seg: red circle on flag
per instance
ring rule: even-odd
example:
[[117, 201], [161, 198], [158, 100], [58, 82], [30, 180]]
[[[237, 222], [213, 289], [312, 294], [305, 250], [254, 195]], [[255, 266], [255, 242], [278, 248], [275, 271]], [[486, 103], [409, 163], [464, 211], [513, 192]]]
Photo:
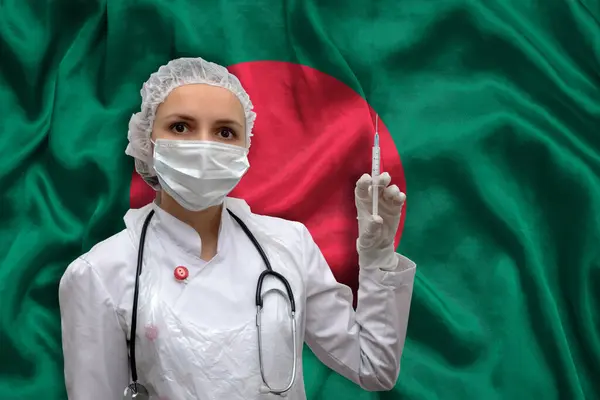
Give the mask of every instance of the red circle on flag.
[[[362, 97], [341, 81], [310, 67], [292, 63], [271, 61], [254, 61], [234, 65], [227, 68], [239, 78], [252, 99], [257, 115], [249, 156], [250, 169], [230, 196], [246, 199], [254, 213], [268, 215], [301, 222], [306, 225], [328, 262], [337, 280], [355, 289], [358, 281], [358, 259], [356, 251], [356, 240], [358, 233], [354, 195], [355, 183], [363, 173], [370, 173], [375, 113]], [[382, 119], [379, 122], [381, 157], [381, 169], [390, 173], [392, 180], [402, 191], [406, 192], [405, 178], [397, 148]], [[154, 200], [154, 191], [134, 172], [131, 188], [131, 208], [139, 208]], [[395, 243], [399, 242], [406, 212], [405, 204]]]

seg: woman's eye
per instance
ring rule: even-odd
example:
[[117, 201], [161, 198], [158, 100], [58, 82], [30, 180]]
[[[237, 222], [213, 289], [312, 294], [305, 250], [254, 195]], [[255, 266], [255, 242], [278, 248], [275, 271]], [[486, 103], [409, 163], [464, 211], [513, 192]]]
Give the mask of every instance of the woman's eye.
[[181, 134], [186, 133], [188, 128], [186, 124], [181, 122], [180, 122], [172, 124], [171, 126], [171, 130], [176, 133]]
[[235, 133], [232, 129], [225, 127], [226, 128], [222, 128], [219, 130], [219, 134], [222, 138], [227, 139], [232, 139], [235, 137]]

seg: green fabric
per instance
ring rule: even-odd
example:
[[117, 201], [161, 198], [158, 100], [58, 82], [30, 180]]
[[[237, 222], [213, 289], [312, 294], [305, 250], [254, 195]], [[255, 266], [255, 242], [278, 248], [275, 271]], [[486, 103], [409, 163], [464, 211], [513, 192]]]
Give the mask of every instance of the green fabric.
[[0, 374], [0, 400], [65, 399], [57, 286], [64, 269], [75, 257], [122, 228], [122, 217], [128, 207], [132, 160], [125, 155], [127, 119], [139, 104], [139, 85], [160, 65], [178, 56], [199, 55], [225, 65], [254, 60], [283, 60], [312, 66], [341, 80], [367, 98], [392, 133], [405, 169], [409, 205], [400, 251], [419, 263], [400, 380], [392, 393], [368, 393], [323, 367], [308, 350], [304, 358], [308, 399], [598, 399], [600, 365], [600, 2], [596, 0], [469, 0], [358, 0], [218, 1], [150, 0], [76, 1], [56, 0], [31, 2], [0, 1]]

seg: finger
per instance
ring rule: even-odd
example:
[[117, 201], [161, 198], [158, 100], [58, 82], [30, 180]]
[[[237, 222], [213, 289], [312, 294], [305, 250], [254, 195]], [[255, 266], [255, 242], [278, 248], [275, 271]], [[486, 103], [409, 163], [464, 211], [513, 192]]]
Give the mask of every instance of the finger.
[[372, 184], [372, 180], [371, 176], [367, 174], [363, 174], [359, 179], [356, 184], [356, 187], [355, 192], [356, 196], [361, 198], [365, 198], [369, 196], [369, 192], [368, 191]]
[[371, 215], [368, 222], [365, 232], [368, 234], [373, 234], [380, 230], [382, 228], [383, 224], [383, 220], [381, 216], [377, 215]]
[[386, 188], [390, 183], [391, 181], [391, 176], [386, 172], [385, 172], [380, 175], [379, 175], [378, 179], [375, 180], [378, 182], [374, 182], [377, 186]]
[[406, 195], [400, 191], [397, 185], [392, 185], [384, 189], [383, 196], [384, 200], [390, 202], [395, 205], [402, 205], [406, 199]]
[[[376, 186], [378, 193], [379, 198], [381, 198], [383, 195], [385, 187], [384, 185], [376, 185]], [[368, 187], [368, 197], [371, 198], [372, 198], [372, 194], [374, 185], [373, 184]]]

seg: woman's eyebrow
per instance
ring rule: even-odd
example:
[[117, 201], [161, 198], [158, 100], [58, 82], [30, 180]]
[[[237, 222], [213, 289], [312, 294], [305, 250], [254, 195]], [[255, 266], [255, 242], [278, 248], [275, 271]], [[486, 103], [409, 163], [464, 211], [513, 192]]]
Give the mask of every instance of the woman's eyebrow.
[[180, 113], [171, 113], [173, 114], [169, 114], [163, 118], [168, 119], [179, 119], [187, 121], [195, 121], [195, 118], [189, 115]]
[[228, 119], [219, 119], [213, 122], [216, 124], [229, 125], [234, 125], [240, 128], [243, 128], [243, 125], [237, 121], [236, 120]]

